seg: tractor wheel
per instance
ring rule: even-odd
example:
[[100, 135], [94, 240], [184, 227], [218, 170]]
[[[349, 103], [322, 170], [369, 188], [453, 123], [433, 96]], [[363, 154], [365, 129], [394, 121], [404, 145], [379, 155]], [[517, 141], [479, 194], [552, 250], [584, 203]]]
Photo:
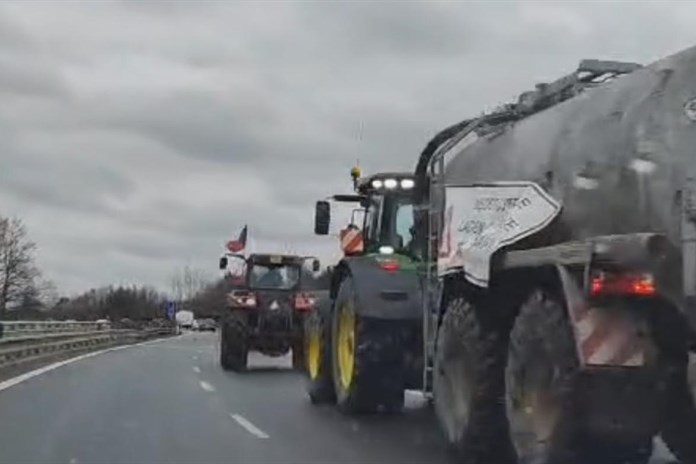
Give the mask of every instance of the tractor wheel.
[[506, 464], [514, 462], [514, 451], [510, 443], [503, 400], [504, 387], [505, 344], [495, 327], [486, 327], [474, 306], [460, 296], [450, 299], [437, 335], [433, 384], [434, 404], [436, 415], [452, 451], [460, 460], [474, 464]]
[[242, 315], [234, 312], [223, 320], [220, 332], [220, 363], [223, 369], [237, 372], [241, 372], [245, 370], [247, 366], [248, 348], [248, 329], [245, 317]]
[[[696, 427], [696, 385], [689, 386], [688, 382], [681, 380], [674, 380], [667, 395], [667, 404], [665, 410], [665, 416], [662, 431], [662, 437], [670, 450], [677, 458], [681, 464], [696, 464], [696, 443], [693, 438]], [[692, 369], [696, 370], [696, 365], [692, 365]]]
[[332, 355], [333, 381], [339, 409], [347, 414], [374, 412], [381, 406], [391, 413], [402, 409], [404, 401], [404, 376], [402, 358], [402, 351], [395, 336], [394, 324], [399, 322], [370, 319], [359, 315], [354, 283], [351, 277], [346, 277], [341, 284], [335, 303], [332, 324]]
[[330, 403], [335, 402], [335, 393], [332, 376], [331, 351], [331, 323], [319, 310], [315, 310], [305, 319], [304, 338], [305, 361], [307, 378], [307, 392], [312, 404]]
[[[559, 461], [551, 456], [564, 450], [553, 451], [552, 448], [562, 448], [561, 443], [570, 433], [562, 428], [560, 416], [564, 385], [577, 371], [578, 367], [573, 335], [567, 320], [564, 307], [544, 291], [536, 289], [521, 307], [510, 335], [506, 380], [507, 394], [506, 403], [511, 430], [511, 437], [521, 463], [527, 462], [554, 463]], [[576, 462], [576, 458], [566, 456], [568, 464]], [[573, 450], [565, 449], [567, 454]]]
[[582, 412], [574, 408], [573, 388], [579, 369], [574, 335], [563, 302], [550, 291], [543, 289], [535, 289], [521, 307], [510, 335], [506, 373], [506, 406], [512, 441], [520, 463], [569, 464], [584, 464], [588, 462], [619, 462], [629, 464], [646, 464], [652, 455], [653, 447], [652, 436], [648, 431], [643, 435], [627, 436], [625, 441], [587, 435], [579, 422]]
[[666, 368], [666, 391], [661, 430], [661, 435], [668, 448], [681, 464], [696, 464], [696, 441], [693, 434], [696, 429], [696, 355], [689, 356], [689, 340], [694, 335], [689, 333], [689, 322], [678, 311], [657, 311], [654, 322], [654, 336], [661, 351], [663, 364]]

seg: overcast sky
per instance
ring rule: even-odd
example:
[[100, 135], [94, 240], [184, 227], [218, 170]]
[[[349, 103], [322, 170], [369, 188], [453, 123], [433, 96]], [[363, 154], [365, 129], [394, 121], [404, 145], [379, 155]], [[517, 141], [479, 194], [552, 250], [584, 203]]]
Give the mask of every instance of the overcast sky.
[[187, 263], [216, 276], [216, 262], [226, 241], [248, 222], [252, 250], [313, 252], [328, 260], [338, 251], [334, 240], [312, 236], [313, 202], [321, 196], [350, 189], [349, 169], [358, 157], [364, 171], [412, 169], [419, 151], [433, 134], [445, 126], [510, 99], [540, 81], [551, 80], [573, 70], [581, 58], [593, 57], [648, 62], [696, 44], [696, 4], [659, 2], [417, 3], [320, 2], [178, 3], [132, 1], [94, 2], [15, 2], [0, 2], [0, 214], [22, 217], [39, 247], [38, 259], [43, 272], [67, 294], [110, 283], [145, 283], [164, 289], [173, 270]]

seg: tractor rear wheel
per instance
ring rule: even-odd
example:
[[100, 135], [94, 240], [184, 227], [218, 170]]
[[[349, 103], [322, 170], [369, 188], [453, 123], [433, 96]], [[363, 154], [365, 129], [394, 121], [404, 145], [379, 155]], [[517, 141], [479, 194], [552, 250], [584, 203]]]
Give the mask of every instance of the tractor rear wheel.
[[339, 409], [348, 414], [377, 411], [381, 407], [390, 412], [396, 412], [402, 409], [404, 401], [404, 369], [402, 359], [403, 354], [393, 325], [399, 322], [372, 319], [364, 317], [359, 314], [353, 279], [349, 276], [342, 281], [335, 303], [332, 324], [332, 357], [333, 381]]
[[332, 376], [331, 351], [331, 322], [317, 308], [305, 318], [304, 337], [305, 362], [307, 378], [307, 392], [312, 404], [318, 404], [335, 402], [335, 393]]
[[245, 370], [247, 366], [248, 350], [248, 329], [245, 316], [234, 311], [233, 312], [223, 319], [220, 332], [220, 363], [223, 369], [237, 372], [241, 372]]

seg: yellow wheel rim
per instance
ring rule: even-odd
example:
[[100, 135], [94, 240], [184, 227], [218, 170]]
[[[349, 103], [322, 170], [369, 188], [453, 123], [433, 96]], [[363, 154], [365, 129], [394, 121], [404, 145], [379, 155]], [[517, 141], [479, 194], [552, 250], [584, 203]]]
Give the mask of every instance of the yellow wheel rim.
[[307, 367], [309, 375], [312, 380], [318, 378], [319, 374], [321, 354], [321, 338], [318, 330], [313, 328], [308, 337], [307, 352]]
[[355, 315], [349, 307], [343, 306], [339, 314], [338, 329], [338, 363], [340, 380], [342, 387], [346, 390], [350, 388], [353, 379], [354, 365], [355, 331]]

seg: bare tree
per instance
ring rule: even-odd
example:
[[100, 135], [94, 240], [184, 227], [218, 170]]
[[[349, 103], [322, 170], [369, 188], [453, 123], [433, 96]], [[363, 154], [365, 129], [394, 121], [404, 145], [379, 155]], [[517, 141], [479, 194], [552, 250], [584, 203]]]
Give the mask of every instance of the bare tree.
[[178, 302], [182, 301], [184, 298], [184, 287], [183, 280], [179, 272], [177, 272], [170, 277], [171, 294], [174, 300]]
[[55, 306], [58, 302], [60, 298], [57, 287], [53, 281], [46, 279], [40, 279], [36, 285], [37, 291], [38, 289], [39, 298], [44, 307], [49, 309]]
[[182, 278], [185, 297], [188, 300], [192, 299], [195, 295], [205, 288], [206, 284], [205, 278], [203, 272], [200, 270], [191, 268], [190, 266], [186, 265], [182, 272]]
[[203, 270], [195, 269], [186, 264], [181, 270], [173, 274], [170, 278], [170, 285], [172, 293], [172, 297], [183, 307], [190, 303], [192, 299], [206, 287], [207, 283]]
[[34, 286], [34, 281], [39, 274], [34, 264], [34, 258], [35, 244], [28, 239], [26, 228], [18, 218], [9, 219], [0, 217], [0, 319], [4, 316], [9, 305], [18, 302], [26, 293], [28, 288]]

